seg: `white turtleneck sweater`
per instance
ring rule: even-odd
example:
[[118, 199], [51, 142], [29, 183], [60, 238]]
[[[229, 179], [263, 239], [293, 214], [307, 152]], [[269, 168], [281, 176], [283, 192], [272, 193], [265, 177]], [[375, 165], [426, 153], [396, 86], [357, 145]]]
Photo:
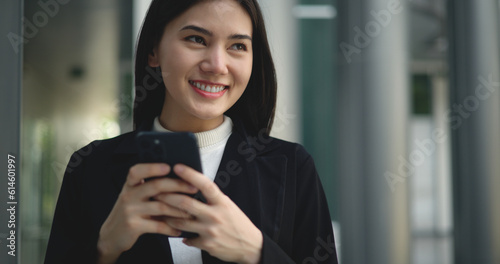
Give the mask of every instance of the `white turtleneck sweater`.
[[[212, 180], [214, 180], [223, 155], [226, 144], [232, 132], [233, 123], [229, 117], [225, 116], [222, 124], [216, 128], [212, 130], [196, 133], [194, 133], [197, 139], [199, 148], [203, 174]], [[182, 238], [169, 238], [173, 261], [176, 264], [182, 264], [186, 263], [193, 264], [202, 264], [201, 250], [197, 248], [187, 246], [182, 242]], [[160, 123], [158, 117], [154, 120], [153, 130], [159, 132], [171, 132], [163, 127]]]

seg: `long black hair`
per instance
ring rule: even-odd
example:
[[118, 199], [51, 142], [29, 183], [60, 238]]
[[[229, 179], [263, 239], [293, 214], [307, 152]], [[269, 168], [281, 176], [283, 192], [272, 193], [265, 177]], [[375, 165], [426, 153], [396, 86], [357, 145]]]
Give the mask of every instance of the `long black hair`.
[[[250, 134], [255, 134], [264, 131], [268, 136], [273, 124], [276, 104], [277, 88], [276, 74], [269, 46], [263, 18], [260, 8], [256, 0], [234, 0], [239, 2], [249, 15], [252, 21], [253, 29], [252, 43], [253, 51], [253, 64], [251, 76], [247, 87], [241, 97], [225, 114], [234, 119], [242, 122]], [[148, 64], [148, 55], [152, 53], [155, 46], [160, 42], [166, 25], [194, 5], [205, 0], [153, 0], [148, 11], [142, 27], [137, 47], [135, 65], [135, 92], [133, 120], [135, 129], [149, 123], [160, 114], [164, 103], [165, 89], [161, 76], [161, 70], [157, 68], [151, 68]]]

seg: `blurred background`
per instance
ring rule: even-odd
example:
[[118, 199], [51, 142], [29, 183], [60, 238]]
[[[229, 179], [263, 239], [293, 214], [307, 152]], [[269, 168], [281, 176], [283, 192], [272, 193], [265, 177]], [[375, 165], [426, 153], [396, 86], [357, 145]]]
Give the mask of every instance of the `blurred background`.
[[[381, 263], [443, 264], [462, 263], [500, 264], [500, 0], [259, 0], [265, 18], [278, 76], [279, 94], [277, 114], [272, 136], [302, 143], [314, 158], [328, 199], [341, 264]], [[64, 171], [71, 153], [95, 139], [108, 138], [132, 130], [133, 68], [135, 42], [150, 0], [1, 0], [2, 33], [24, 29], [24, 39], [9, 34], [2, 38], [1, 51], [6, 59], [1, 63], [2, 95], [19, 92], [20, 97], [2, 97], [2, 123], [20, 122], [20, 133], [14, 136], [13, 142], [20, 142], [21, 175], [18, 179], [20, 185], [21, 263], [41, 263], [44, 256], [56, 202]], [[13, 101], [21, 108], [5, 109]], [[2, 128], [2, 139], [8, 131]], [[8, 83], [10, 77], [19, 82]]]

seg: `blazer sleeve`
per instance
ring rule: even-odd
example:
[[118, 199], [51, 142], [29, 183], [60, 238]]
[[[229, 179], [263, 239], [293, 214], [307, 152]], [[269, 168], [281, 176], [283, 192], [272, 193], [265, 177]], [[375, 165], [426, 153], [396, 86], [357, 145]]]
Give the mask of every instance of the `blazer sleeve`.
[[82, 156], [75, 152], [72, 156], [66, 169], [63, 180], [56, 207], [44, 263], [47, 264], [72, 263], [95, 263], [97, 254], [97, 244], [98, 234], [94, 231], [90, 230], [86, 216], [82, 214], [82, 209], [81, 193], [79, 181], [82, 179], [83, 161]]
[[[268, 236], [264, 235], [261, 263], [265, 264], [276, 263], [320, 263], [337, 264], [338, 262], [331, 219], [325, 194], [320, 180], [317, 173], [312, 157], [299, 145], [296, 153], [296, 157], [295, 206], [295, 211], [293, 215], [286, 214], [286, 217], [291, 217], [294, 219], [284, 219], [284, 221], [293, 221], [293, 232], [289, 235], [285, 234], [291, 241], [291, 251], [287, 252]], [[290, 200], [290, 195], [286, 197]]]

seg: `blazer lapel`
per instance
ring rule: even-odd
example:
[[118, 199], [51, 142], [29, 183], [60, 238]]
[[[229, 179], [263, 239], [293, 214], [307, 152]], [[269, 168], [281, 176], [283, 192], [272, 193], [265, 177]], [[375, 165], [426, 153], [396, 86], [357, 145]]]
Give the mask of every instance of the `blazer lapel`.
[[[272, 155], [268, 154], [280, 144], [273, 144], [275, 139], [247, 135], [241, 123], [236, 120], [233, 132], [228, 141], [224, 151], [223, 157], [214, 181], [218, 186], [249, 218], [258, 228], [276, 241], [277, 241], [280, 231], [280, 226], [283, 216], [283, 210], [285, 193], [287, 166], [287, 159], [285, 155]], [[212, 257], [208, 254], [203, 254], [203, 263], [226, 263]]]

